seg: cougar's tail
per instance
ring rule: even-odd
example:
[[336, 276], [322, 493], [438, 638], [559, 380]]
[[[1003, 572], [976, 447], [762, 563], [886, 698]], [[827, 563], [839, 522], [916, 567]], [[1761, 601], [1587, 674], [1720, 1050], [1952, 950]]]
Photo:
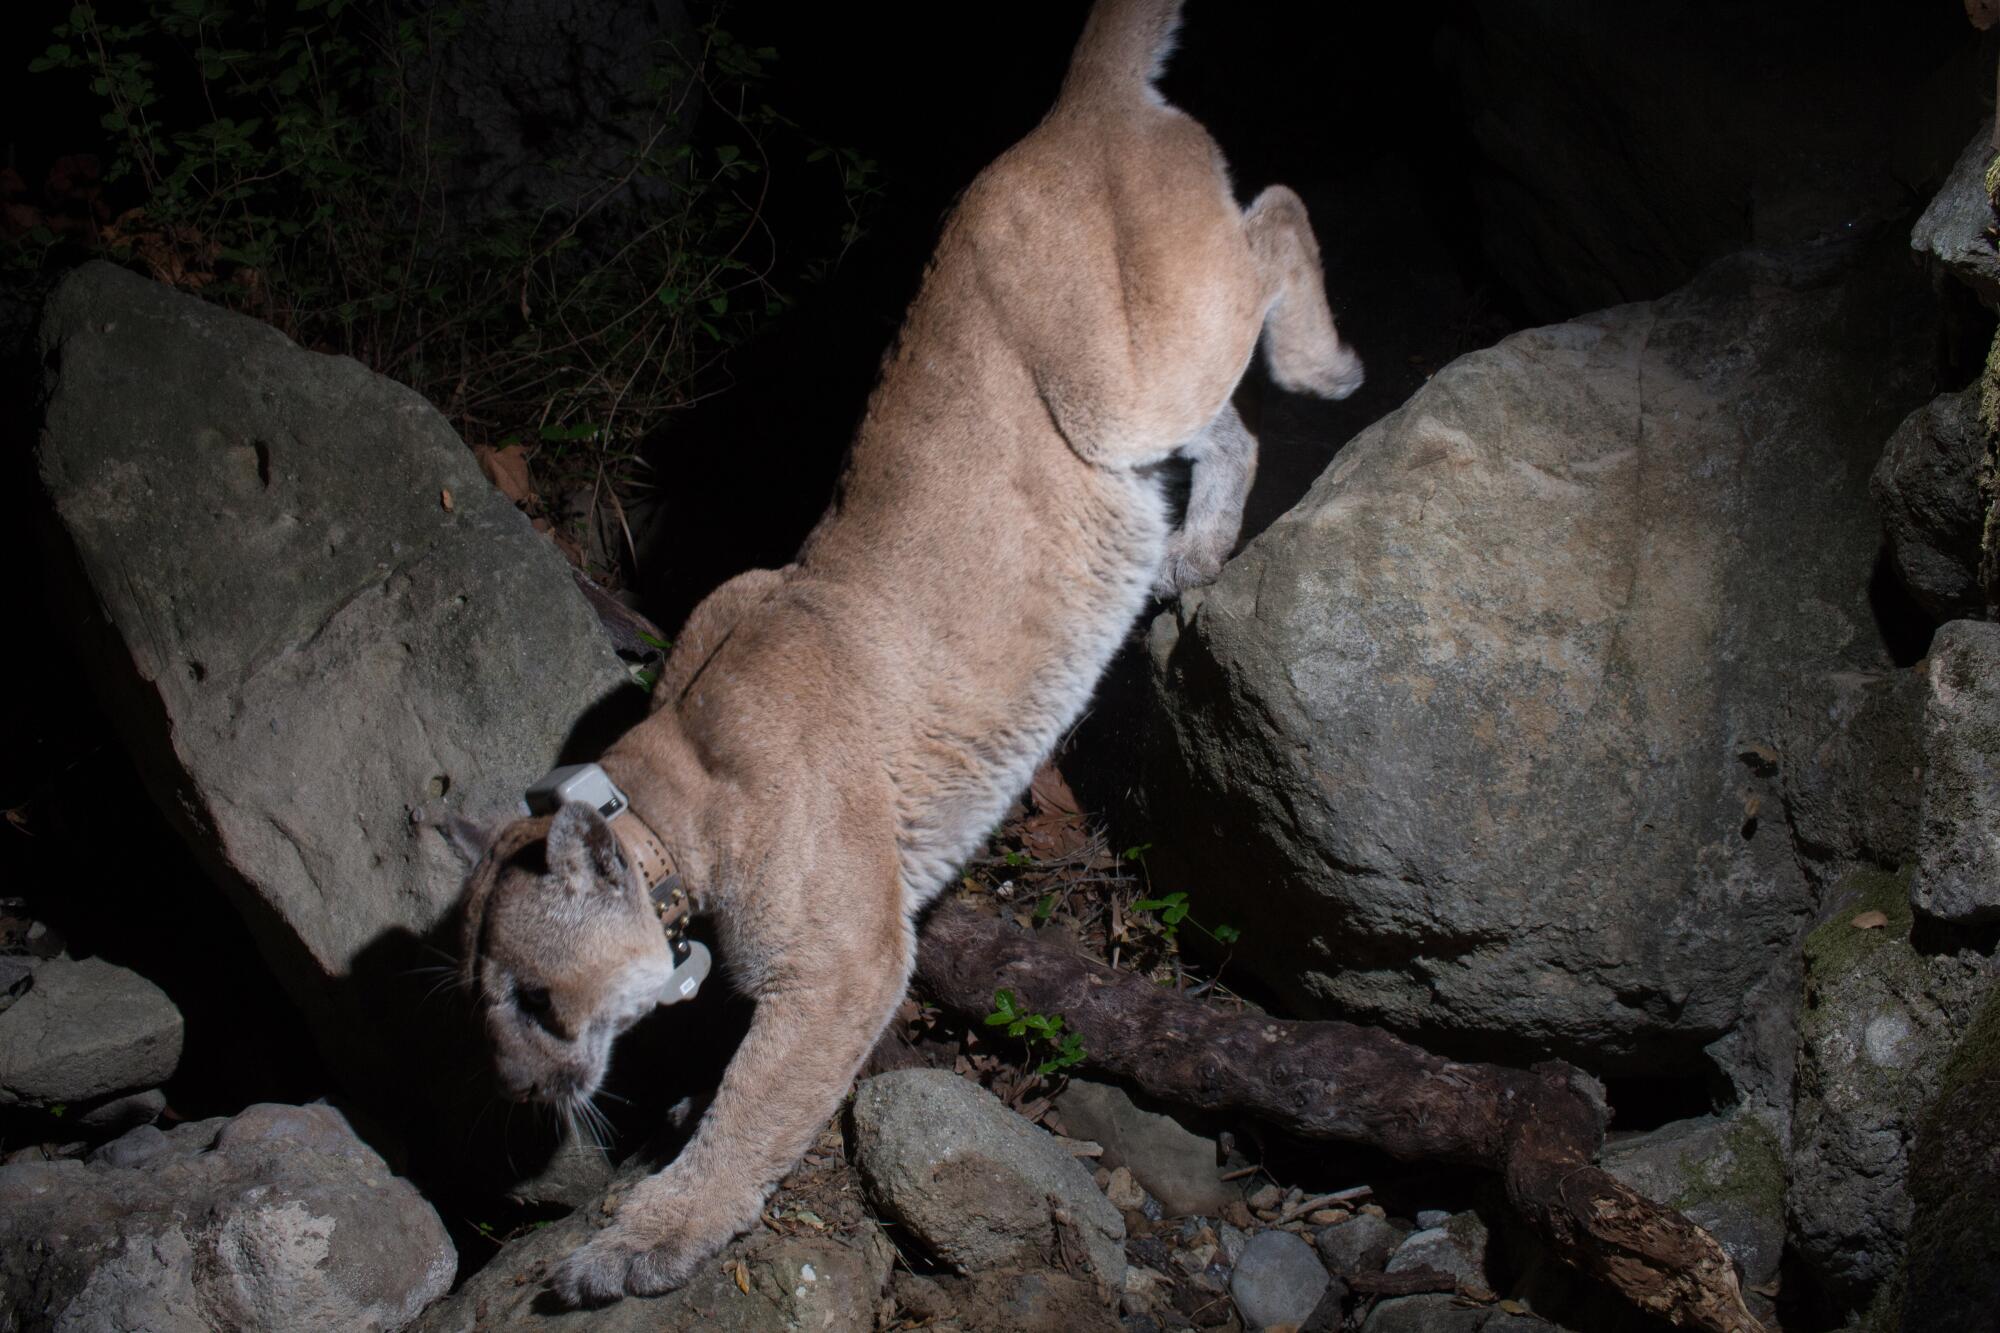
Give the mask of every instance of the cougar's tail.
[[1160, 73], [1173, 48], [1184, 0], [1097, 0], [1088, 18], [1063, 86], [1061, 101], [1085, 98], [1145, 96]]

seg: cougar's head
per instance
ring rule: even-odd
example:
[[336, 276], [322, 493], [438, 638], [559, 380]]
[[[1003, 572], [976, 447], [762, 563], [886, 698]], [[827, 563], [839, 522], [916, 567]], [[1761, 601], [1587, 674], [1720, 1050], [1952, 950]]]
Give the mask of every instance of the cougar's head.
[[615, 1038], [656, 1005], [675, 963], [644, 889], [602, 816], [586, 806], [571, 804], [552, 816], [519, 820], [503, 829], [484, 850], [470, 875], [465, 896], [463, 968], [491, 1041], [499, 1086], [511, 1098], [568, 1104], [589, 1099], [601, 1085]]

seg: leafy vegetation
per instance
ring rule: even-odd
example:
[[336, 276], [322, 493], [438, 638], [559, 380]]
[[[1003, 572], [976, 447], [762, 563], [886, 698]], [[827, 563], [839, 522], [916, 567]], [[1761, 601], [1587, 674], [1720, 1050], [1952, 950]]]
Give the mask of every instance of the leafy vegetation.
[[[584, 181], [572, 201], [465, 223], [449, 182], [456, 145], [439, 131], [438, 62], [478, 14], [477, 0], [401, 6], [390, 0], [152, 0], [116, 8], [87, 0], [70, 8], [31, 71], [85, 82], [100, 105], [102, 187], [87, 220], [39, 218], [13, 239], [13, 278], [66, 268], [80, 246], [274, 325], [307, 347], [346, 354], [421, 391], [475, 444], [526, 444], [547, 493], [586, 492], [588, 502], [549, 515], [569, 531], [571, 555], [630, 548], [620, 491], [644, 485], [637, 445], [713, 379], [719, 361], [788, 303], [780, 284], [810, 281], [861, 234], [875, 167], [855, 153], [809, 140], [762, 96], [774, 50], [750, 48], [730, 34], [721, 8], [678, 44], [659, 44], [632, 112], [637, 147], [613, 174]], [[799, 243], [783, 272], [762, 212], [773, 144], [824, 186], [837, 233]], [[576, 177], [580, 163], [550, 163]]]
[[1080, 1034], [1073, 1032], [1064, 1033], [1064, 1018], [1060, 1015], [1048, 1015], [1020, 1010], [1014, 991], [1003, 988], [994, 993], [994, 1010], [983, 1019], [987, 1026], [1003, 1027], [1009, 1036], [1025, 1038], [1031, 1051], [1040, 1050], [1048, 1053], [1033, 1070], [1038, 1076], [1046, 1077], [1080, 1063], [1086, 1054]]

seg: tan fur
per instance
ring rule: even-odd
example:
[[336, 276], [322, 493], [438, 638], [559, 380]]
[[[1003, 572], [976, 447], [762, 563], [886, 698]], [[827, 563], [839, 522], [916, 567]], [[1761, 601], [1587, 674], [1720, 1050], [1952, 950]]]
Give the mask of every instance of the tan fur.
[[[945, 227], [935, 259], [873, 395], [834, 503], [791, 566], [734, 578], [694, 611], [660, 680], [653, 713], [601, 761], [668, 846], [720, 936], [733, 983], [757, 999], [756, 1018], [696, 1136], [678, 1160], [634, 1189], [608, 1225], [559, 1269], [558, 1294], [579, 1304], [669, 1289], [757, 1215], [768, 1192], [832, 1112], [905, 990], [914, 950], [912, 918], [972, 852], [1075, 716], [1148, 597], [1212, 578], [1235, 540], [1256, 446], [1228, 402], [1261, 334], [1275, 379], [1289, 388], [1342, 397], [1360, 384], [1360, 363], [1337, 339], [1303, 206], [1281, 186], [1238, 209], [1219, 152], [1200, 125], [1160, 101], [1149, 81], [1171, 41], [1179, 0], [1102, 0], [1091, 16], [1059, 101], [1043, 124], [978, 177]], [[483, 862], [468, 895], [468, 950], [507, 1085], [519, 1096], [560, 1097], [594, 1090], [607, 1040], [661, 966], [665, 946], [600, 819], [578, 809], [548, 827], [545, 871], [518, 830], [502, 835], [507, 857]], [[1187, 518], [1173, 532], [1157, 465], [1178, 454], [1195, 463]], [[522, 987], [549, 993], [547, 1012], [521, 1013]]]

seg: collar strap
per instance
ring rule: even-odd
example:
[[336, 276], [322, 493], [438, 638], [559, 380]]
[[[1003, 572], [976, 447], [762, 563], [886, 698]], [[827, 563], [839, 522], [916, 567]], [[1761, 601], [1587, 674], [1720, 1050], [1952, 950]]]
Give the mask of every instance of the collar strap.
[[645, 889], [659, 902], [658, 890], [677, 878], [675, 862], [661, 839], [631, 808], [628, 799], [599, 764], [560, 766], [529, 787], [525, 795], [531, 813], [552, 814], [565, 804], [586, 804], [602, 814], [625, 856], [637, 872]]

